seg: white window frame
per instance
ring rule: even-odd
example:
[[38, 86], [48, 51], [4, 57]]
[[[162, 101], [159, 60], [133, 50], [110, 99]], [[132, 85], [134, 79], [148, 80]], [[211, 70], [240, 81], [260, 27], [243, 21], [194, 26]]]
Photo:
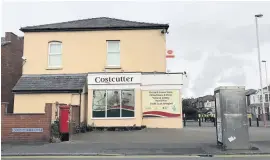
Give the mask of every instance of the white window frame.
[[[107, 49], [106, 54], [107, 52], [106, 59], [106, 67], [113, 67], [120, 68], [121, 64], [121, 53], [120, 44], [120, 40], [108, 40], [106, 41], [107, 47]], [[120, 57], [119, 62], [120, 62], [119, 65], [112, 65], [108, 64], [108, 57], [109, 51], [108, 50], [109, 42], [118, 42], [119, 44], [119, 59]], [[116, 53], [115, 51], [114, 53]]]
[[[47, 63], [48, 67], [49, 68], [61, 68], [62, 66], [62, 42], [60, 41], [51, 41], [50, 43], [49, 41], [48, 50], [48, 65]], [[61, 57], [61, 65], [50, 65], [50, 56], [54, 56], [55, 55], [60, 55]], [[54, 44], [60, 44], [61, 52], [59, 53], [51, 53], [50, 49], [51, 51], [51, 45]]]
[[[95, 120], [96, 119], [134, 119], [136, 116], [136, 104], [135, 89], [94, 89], [93, 91], [92, 89], [92, 93], [94, 90], [105, 90], [106, 95], [105, 106], [105, 117], [94, 117], [93, 114], [93, 105], [91, 106], [92, 108], [91, 113], [92, 111], [91, 118], [91, 119]], [[108, 91], [112, 91], [110, 90], [119, 90], [120, 92], [120, 117], [107, 117], [107, 109]], [[134, 116], [132, 117], [122, 117], [122, 106], [121, 102], [122, 98], [122, 91], [124, 90], [132, 90], [134, 93]]]

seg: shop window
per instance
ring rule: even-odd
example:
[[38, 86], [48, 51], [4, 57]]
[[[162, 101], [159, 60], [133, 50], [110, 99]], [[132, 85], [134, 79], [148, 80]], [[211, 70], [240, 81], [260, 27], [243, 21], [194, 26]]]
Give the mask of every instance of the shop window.
[[99, 118], [126, 117], [134, 117], [135, 98], [134, 97], [134, 90], [94, 90], [93, 93], [93, 106], [92, 104], [93, 110], [93, 118]]
[[120, 67], [120, 41], [107, 41], [107, 66], [110, 67]]
[[93, 117], [106, 117], [105, 111], [106, 107], [106, 91], [102, 90], [94, 90], [93, 93], [93, 106], [92, 104], [93, 110]]
[[135, 100], [134, 91], [132, 90], [122, 90], [121, 93], [121, 109], [122, 117], [134, 117]]
[[50, 42], [49, 45], [48, 61], [48, 67], [55, 67], [57, 68], [62, 66], [62, 43], [60, 42]]
[[106, 111], [107, 113], [107, 117], [121, 117], [120, 114], [120, 91], [118, 90], [108, 90], [107, 93], [107, 107]]

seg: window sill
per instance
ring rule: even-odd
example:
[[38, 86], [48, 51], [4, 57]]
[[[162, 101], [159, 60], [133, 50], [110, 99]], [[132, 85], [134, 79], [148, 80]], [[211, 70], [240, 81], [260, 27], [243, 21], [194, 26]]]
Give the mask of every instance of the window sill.
[[46, 70], [62, 70], [64, 68], [60, 67], [50, 67], [46, 68]]
[[105, 69], [121, 69], [121, 67], [119, 66], [105, 66]]

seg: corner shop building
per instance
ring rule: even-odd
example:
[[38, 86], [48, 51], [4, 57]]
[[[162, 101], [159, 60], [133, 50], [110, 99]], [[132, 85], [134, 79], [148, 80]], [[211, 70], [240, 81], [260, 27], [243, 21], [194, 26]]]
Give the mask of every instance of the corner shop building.
[[[182, 128], [182, 111], [181, 90], [183, 82], [183, 73], [147, 72], [130, 72], [126, 73], [112, 72], [98, 72], [85, 74], [65, 74], [61, 75], [57, 74], [43, 75], [39, 75], [42, 77], [24, 75], [17, 83], [13, 90], [15, 93], [15, 104], [14, 113], [44, 113], [44, 107], [45, 103], [54, 103], [56, 102], [80, 106], [80, 113], [79, 118], [81, 122], [86, 122], [89, 126], [104, 127], [142, 126], [150, 128]], [[35, 90], [28, 87], [26, 82], [34, 78], [35, 80]], [[48, 83], [52, 84], [47, 86], [46, 91], [43, 85]], [[57, 86], [52, 85], [58, 82]], [[36, 105], [29, 105], [30, 102]], [[68, 85], [63, 82], [68, 81]], [[29, 83], [33, 88], [33, 83]], [[58, 89], [62, 86], [61, 90]], [[64, 85], [59, 84], [60, 82]]]

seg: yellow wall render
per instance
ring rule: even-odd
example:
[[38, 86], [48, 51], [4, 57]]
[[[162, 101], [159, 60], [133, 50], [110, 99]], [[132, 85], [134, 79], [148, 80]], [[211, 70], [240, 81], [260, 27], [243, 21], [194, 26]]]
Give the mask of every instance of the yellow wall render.
[[142, 122], [142, 126], [143, 125], [147, 126], [147, 128], [183, 128], [182, 119], [182, 114], [181, 117], [175, 118], [159, 118], [161, 117], [155, 118], [143, 118]]
[[93, 90], [89, 89], [88, 92], [88, 125], [100, 126], [104, 127], [123, 126], [134, 126], [132, 125], [141, 126], [142, 124], [142, 118], [141, 101], [141, 90], [139, 89], [135, 89], [135, 117], [133, 118], [115, 118], [93, 119], [92, 116], [92, 102]]
[[81, 95], [81, 122], [87, 122], [87, 118], [85, 112], [87, 112], [87, 104], [88, 106], [86, 99], [87, 94], [83, 93]]
[[[117, 72], [121, 72], [122, 68], [126, 72], [136, 71], [151, 72], [156, 71], [161, 72], [165, 72], [166, 68], [166, 60], [165, 56], [166, 52], [166, 40], [165, 35], [160, 32], [162, 31], [158, 29], [156, 30], [131, 30], [109, 31], [92, 31], [70, 32], [37, 32], [25, 33], [24, 38], [24, 56], [27, 60], [23, 67], [23, 74], [50, 74], [73, 73], [102, 72], [106, 65], [107, 44], [106, 40], [120, 40], [121, 69], [108, 70], [109, 73], [110, 71]], [[62, 41], [62, 70], [48, 70], [48, 41]]]
[[55, 103], [56, 101], [60, 103], [63, 103], [75, 105], [79, 105], [79, 94], [64, 93], [60, 93], [50, 94], [52, 93], [36, 94], [33, 93], [29, 94], [15, 94], [14, 99], [14, 113], [45, 113], [44, 107], [45, 109], [45, 103]]

